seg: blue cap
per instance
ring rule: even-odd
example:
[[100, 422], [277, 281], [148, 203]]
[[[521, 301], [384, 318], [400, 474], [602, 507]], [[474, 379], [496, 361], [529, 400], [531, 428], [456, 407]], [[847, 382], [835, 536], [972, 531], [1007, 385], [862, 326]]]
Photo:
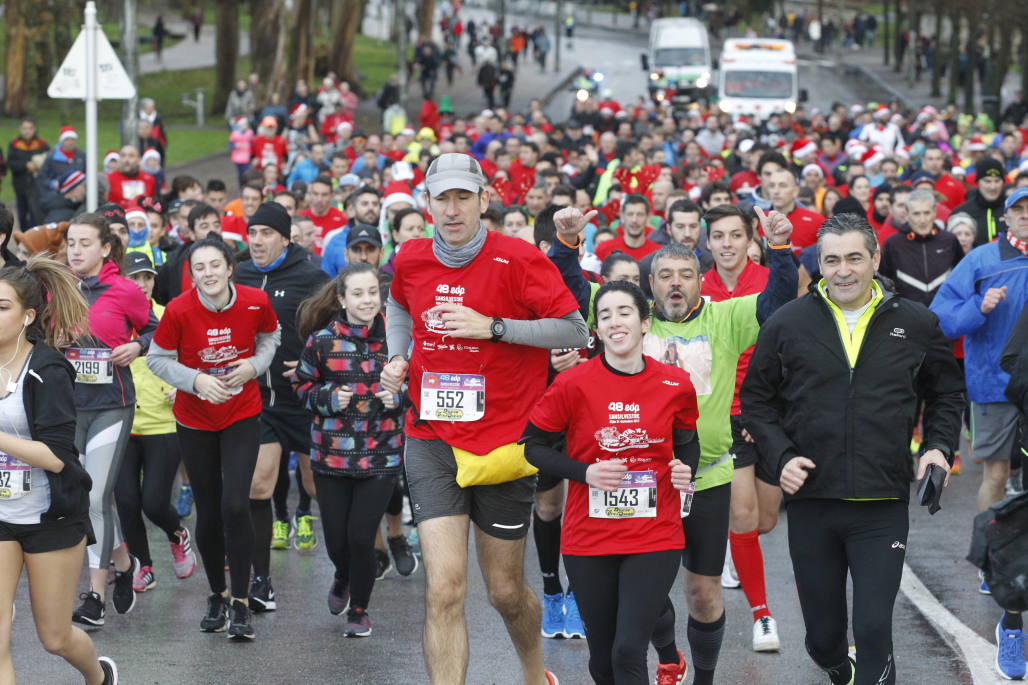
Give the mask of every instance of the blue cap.
[[919, 183], [926, 182], [930, 183], [934, 185], [935, 179], [933, 175], [926, 170], [919, 170], [910, 177], [910, 187], [916, 187]]
[[1004, 211], [1007, 211], [1013, 205], [1023, 199], [1028, 198], [1028, 187], [1020, 187], [1013, 191], [1007, 199], [1005, 203]]
[[346, 186], [356, 186], [360, 185], [360, 178], [355, 174], [349, 173], [344, 175], [340, 178], [338, 183], [339, 187]]

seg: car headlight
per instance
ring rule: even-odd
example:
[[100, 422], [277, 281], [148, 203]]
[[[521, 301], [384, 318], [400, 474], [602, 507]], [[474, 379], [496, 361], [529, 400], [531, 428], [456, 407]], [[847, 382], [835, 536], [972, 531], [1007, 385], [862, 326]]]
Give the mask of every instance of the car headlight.
[[589, 98], [589, 94], [587, 90], [583, 89], [579, 89], [576, 94], [576, 99], [581, 102], [586, 102]]
[[659, 80], [660, 76], [655, 72], [651, 72], [649, 75], [649, 79], [652, 81], [656, 81]]
[[695, 83], [696, 87], [701, 88], [706, 88], [709, 83], [708, 77], [702, 76], [697, 79]]
[[793, 101], [787, 101], [784, 105], [785, 112], [790, 113], [794, 113], [796, 110], [796, 103]]
[[605, 75], [601, 72], [597, 71], [593, 73], [592, 78], [594, 82], [599, 83], [603, 82]]

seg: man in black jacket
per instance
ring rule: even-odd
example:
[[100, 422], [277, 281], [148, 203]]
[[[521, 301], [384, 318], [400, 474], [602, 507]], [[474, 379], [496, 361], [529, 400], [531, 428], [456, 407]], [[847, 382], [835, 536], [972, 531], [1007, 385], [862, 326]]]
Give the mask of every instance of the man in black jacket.
[[7, 163], [12, 173], [12, 183], [15, 195], [20, 229], [24, 231], [40, 222], [42, 217], [39, 206], [39, 189], [36, 184], [36, 174], [39, 170], [39, 159], [49, 151], [49, 145], [37, 135], [37, 128], [35, 122], [28, 118], [23, 118], [19, 127], [19, 135], [12, 140], [8, 146]]
[[1006, 231], [1006, 224], [1004, 218], [1004, 201], [1003, 192], [1005, 181], [1005, 166], [995, 158], [987, 157], [978, 162], [975, 168], [976, 189], [969, 192], [968, 200], [954, 209], [953, 213], [965, 212], [973, 217], [977, 224], [977, 235], [974, 243], [975, 247], [991, 242], [998, 234]]
[[[270, 552], [274, 527], [279, 548], [288, 546], [289, 529], [288, 514], [279, 511], [280, 519], [273, 522], [271, 499], [281, 475], [282, 455], [294, 451], [303, 456], [309, 454], [311, 417], [301, 406], [291, 386], [291, 376], [304, 344], [296, 331], [296, 313], [301, 302], [319, 289], [330, 278], [308, 260], [304, 249], [291, 242], [291, 219], [283, 206], [274, 202], [260, 204], [250, 219], [247, 228], [250, 260], [241, 262], [236, 269], [235, 282], [266, 291], [282, 329], [281, 343], [267, 372], [259, 378], [263, 407], [260, 417], [261, 433], [259, 453], [251, 487], [250, 500], [255, 533], [254, 576], [249, 595], [251, 609], [258, 612], [276, 610], [275, 596], [270, 577]], [[301, 502], [296, 511], [298, 549], [309, 550], [316, 544], [309, 507], [309, 498], [301, 487]], [[282, 485], [287, 493], [289, 484], [287, 471]]]
[[[907, 505], [912, 474], [909, 447], [918, 396], [925, 401], [923, 441], [917, 476], [923, 477], [931, 464], [948, 472], [958, 440], [965, 400], [963, 377], [935, 315], [921, 305], [893, 295], [872, 278], [880, 260], [875, 233], [862, 215], [840, 214], [825, 222], [818, 234], [818, 260], [823, 278], [804, 297], [783, 306], [762, 326], [740, 395], [743, 421], [759, 449], [765, 470], [778, 476], [787, 502], [790, 551], [807, 634], [806, 646], [815, 663], [827, 671], [834, 685], [896, 682], [892, 642], [892, 610], [902, 574], [908, 530]], [[846, 572], [854, 577], [853, 630], [861, 665], [857, 673], [847, 655]]]

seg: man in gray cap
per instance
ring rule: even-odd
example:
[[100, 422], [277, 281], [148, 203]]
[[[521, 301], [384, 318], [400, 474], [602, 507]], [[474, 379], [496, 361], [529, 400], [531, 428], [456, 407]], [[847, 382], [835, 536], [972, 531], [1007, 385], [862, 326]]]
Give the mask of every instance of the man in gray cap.
[[558, 679], [543, 668], [540, 642], [541, 616], [539, 602], [523, 577], [523, 559], [535, 488], [535, 469], [527, 464], [519, 440], [531, 409], [545, 390], [549, 348], [585, 347], [589, 334], [575, 301], [550, 261], [529, 243], [484, 229], [480, 217], [489, 205], [489, 191], [477, 160], [468, 155], [448, 152], [433, 161], [424, 177], [435, 231], [432, 239], [409, 240], [397, 256], [387, 309], [387, 335], [390, 361], [381, 374], [383, 387], [397, 393], [407, 376], [412, 407], [405, 417], [405, 468], [426, 571], [426, 616], [423, 640], [428, 673], [432, 683], [463, 683], [468, 665], [468, 644], [463, 607], [467, 576], [467, 552], [470, 523], [474, 523], [479, 562], [493, 606], [501, 613], [520, 659], [526, 685], [555, 685]]

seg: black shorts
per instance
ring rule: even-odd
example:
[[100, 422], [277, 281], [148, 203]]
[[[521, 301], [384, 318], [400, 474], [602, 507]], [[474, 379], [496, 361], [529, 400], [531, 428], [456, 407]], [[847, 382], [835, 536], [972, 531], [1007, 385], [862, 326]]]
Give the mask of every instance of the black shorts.
[[311, 447], [310, 430], [312, 422], [312, 416], [304, 409], [295, 407], [275, 406], [265, 406], [259, 416], [260, 432], [260, 444], [279, 443], [282, 447], [283, 453], [296, 452], [302, 455], [309, 455]]
[[405, 445], [404, 468], [409, 488], [412, 512], [416, 524], [429, 519], [445, 516], [466, 515], [486, 534], [500, 539], [515, 540], [524, 538], [528, 532], [536, 488], [536, 476], [532, 475], [502, 484], [461, 487], [456, 483], [457, 467], [452, 448], [441, 440], [421, 440], [407, 436]]
[[692, 573], [708, 576], [720, 576], [723, 569], [728, 541], [731, 492], [731, 482], [722, 485], [695, 492], [689, 515], [682, 520], [686, 544], [682, 557], [682, 565]]
[[537, 475], [536, 493], [546, 492], [560, 485], [563, 481], [563, 479], [557, 476], [540, 471]]
[[14, 524], [0, 521], [0, 542], [13, 541], [20, 543], [23, 552], [29, 554], [46, 553], [74, 547], [84, 540], [89, 541], [92, 537], [88, 521], [79, 519], [47, 521], [36, 524]]
[[737, 469], [753, 465], [755, 469], [755, 476], [762, 481], [773, 486], [778, 486], [777, 478], [767, 473], [760, 459], [755, 443], [747, 441], [742, 436], [743, 427], [740, 415], [732, 415], [730, 419], [733, 439], [732, 451], [733, 457], [733, 466]]

